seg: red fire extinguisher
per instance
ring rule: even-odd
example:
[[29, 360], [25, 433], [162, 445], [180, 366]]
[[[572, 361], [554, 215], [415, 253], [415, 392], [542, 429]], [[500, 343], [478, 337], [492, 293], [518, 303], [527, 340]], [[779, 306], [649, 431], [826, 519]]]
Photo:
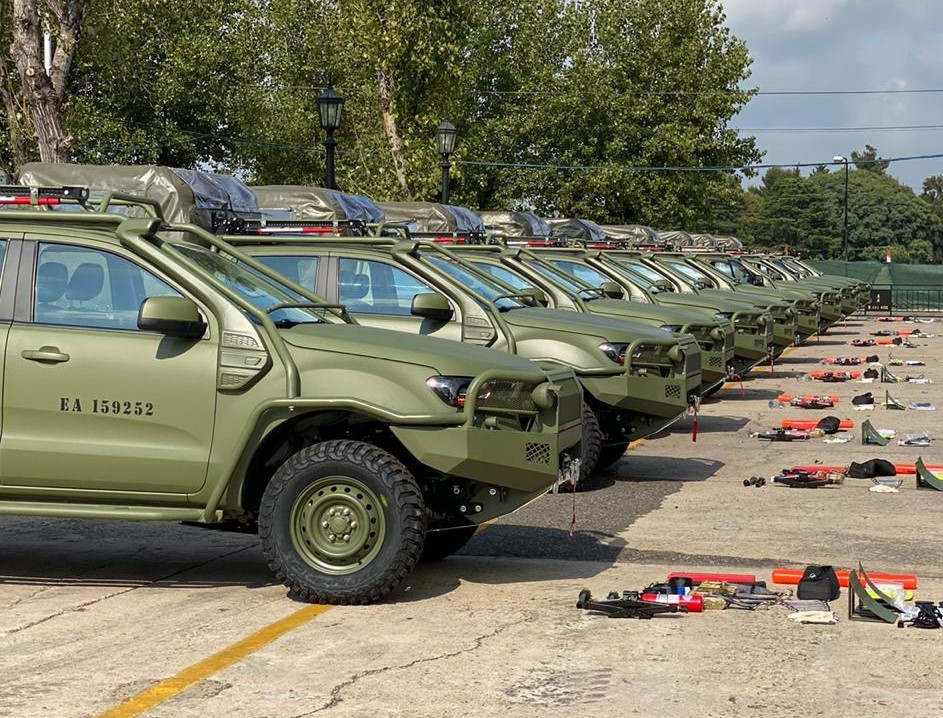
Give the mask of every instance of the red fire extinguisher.
[[643, 601], [671, 604], [676, 604], [685, 608], [690, 612], [694, 613], [703, 611], [703, 597], [698, 594], [679, 595], [675, 594], [649, 593], [645, 593], [640, 596]]

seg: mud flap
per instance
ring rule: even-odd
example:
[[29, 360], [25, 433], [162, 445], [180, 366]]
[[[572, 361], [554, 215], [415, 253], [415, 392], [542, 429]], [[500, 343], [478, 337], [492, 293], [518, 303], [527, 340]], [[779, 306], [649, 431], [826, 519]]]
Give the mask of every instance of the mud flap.
[[865, 420], [861, 425], [862, 435], [862, 445], [871, 445], [884, 446], [889, 443], [889, 439], [881, 435], [873, 426], [869, 420]]
[[[896, 624], [899, 617], [898, 612], [890, 608], [892, 597], [887, 596], [877, 588], [867, 575], [859, 562], [858, 571], [853, 570], [849, 571], [848, 586], [848, 620], [881, 621], [892, 624]], [[869, 589], [873, 593], [876, 598], [869, 593]]]
[[918, 489], [923, 488], [931, 488], [939, 491], [943, 491], [943, 480], [930, 471], [923, 462], [922, 457], [919, 456], [915, 464], [916, 476], [916, 486]]

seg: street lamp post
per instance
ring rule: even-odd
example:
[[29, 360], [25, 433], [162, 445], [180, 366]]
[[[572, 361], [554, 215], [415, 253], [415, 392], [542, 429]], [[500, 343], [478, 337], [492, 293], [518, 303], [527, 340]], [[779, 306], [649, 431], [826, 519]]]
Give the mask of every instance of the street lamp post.
[[849, 249], [848, 244], [848, 211], [849, 189], [849, 160], [843, 156], [833, 156], [833, 162], [844, 164], [844, 204], [843, 208], [844, 212], [843, 225], [843, 256], [845, 264], [845, 272], [847, 276], [848, 269], [847, 266]]
[[321, 126], [326, 133], [326, 137], [324, 143], [325, 149], [326, 179], [325, 184], [328, 189], [335, 189], [335, 152], [336, 142], [334, 138], [334, 133], [340, 126], [344, 100], [329, 83], [319, 95], [316, 102]]
[[457, 136], [457, 129], [447, 120], [443, 120], [435, 131], [435, 138], [438, 151], [441, 157], [440, 165], [441, 169], [441, 180], [440, 201], [444, 204], [448, 204], [449, 194], [449, 176], [451, 164], [449, 159], [454, 150]]

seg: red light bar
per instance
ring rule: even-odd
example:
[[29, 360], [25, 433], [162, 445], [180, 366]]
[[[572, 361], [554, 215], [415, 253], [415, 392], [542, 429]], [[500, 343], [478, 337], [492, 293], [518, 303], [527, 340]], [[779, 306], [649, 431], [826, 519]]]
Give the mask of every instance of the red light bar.
[[441, 236], [431, 237], [431, 241], [435, 243], [446, 244], [467, 244], [467, 239], [462, 237]]
[[27, 205], [33, 204], [40, 205], [59, 205], [61, 200], [57, 197], [37, 197], [32, 199], [28, 196], [16, 196], [0, 195], [0, 204]]

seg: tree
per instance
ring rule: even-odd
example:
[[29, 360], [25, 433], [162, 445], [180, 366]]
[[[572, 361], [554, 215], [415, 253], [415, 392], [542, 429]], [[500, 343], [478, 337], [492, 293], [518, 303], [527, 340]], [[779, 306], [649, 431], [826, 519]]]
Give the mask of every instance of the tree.
[[[10, 55], [17, 70], [22, 94], [29, 112], [41, 160], [49, 162], [64, 162], [69, 159], [72, 137], [67, 133], [64, 123], [65, 99], [73, 56], [81, 33], [82, 7], [78, 0], [41, 0], [46, 16], [41, 15], [39, 0], [13, 0]], [[55, 34], [55, 48], [48, 70], [44, 65], [43, 26], [47, 22]], [[12, 113], [5, 94], [4, 102], [8, 119]]]
[[857, 169], [883, 174], [891, 163], [883, 158], [879, 158], [877, 149], [869, 144], [866, 144], [863, 152], [852, 151], [851, 156], [851, 160]]

